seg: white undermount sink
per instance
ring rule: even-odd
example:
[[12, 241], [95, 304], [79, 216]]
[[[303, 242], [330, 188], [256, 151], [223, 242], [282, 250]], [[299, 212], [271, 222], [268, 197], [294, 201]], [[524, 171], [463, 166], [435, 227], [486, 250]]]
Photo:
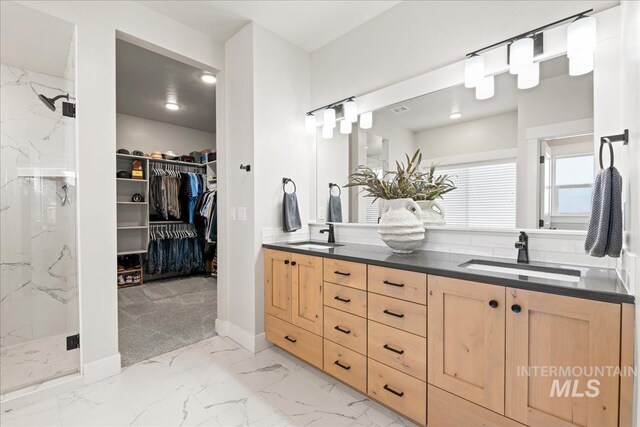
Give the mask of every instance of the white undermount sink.
[[497, 273], [532, 277], [546, 279], [563, 281], [576, 283], [580, 282], [580, 271], [567, 269], [544, 267], [532, 266], [526, 265], [520, 266], [512, 264], [478, 260], [472, 260], [460, 266], [472, 270], [477, 270]]
[[287, 244], [302, 249], [313, 250], [326, 250], [341, 246], [344, 246], [340, 244], [331, 243], [311, 242], [295, 242]]

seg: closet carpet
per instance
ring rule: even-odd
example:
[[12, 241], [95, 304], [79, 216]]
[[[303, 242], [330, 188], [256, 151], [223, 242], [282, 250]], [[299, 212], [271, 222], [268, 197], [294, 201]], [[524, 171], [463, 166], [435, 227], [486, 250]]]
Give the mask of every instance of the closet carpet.
[[128, 366], [133, 364], [211, 337], [215, 335], [215, 322], [217, 311], [217, 284], [214, 278], [201, 276], [192, 276], [184, 278], [157, 280], [140, 286], [118, 289], [119, 337], [119, 349], [122, 360], [122, 366]]

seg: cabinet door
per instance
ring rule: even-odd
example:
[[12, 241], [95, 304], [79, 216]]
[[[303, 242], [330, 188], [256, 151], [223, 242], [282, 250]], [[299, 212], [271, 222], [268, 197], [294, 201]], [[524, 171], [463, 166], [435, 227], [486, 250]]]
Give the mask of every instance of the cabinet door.
[[265, 313], [291, 323], [291, 291], [292, 277], [291, 254], [286, 252], [272, 250], [266, 249], [264, 255], [265, 299]]
[[434, 276], [428, 276], [428, 294], [428, 382], [444, 390], [501, 414], [504, 414], [505, 308], [505, 288], [503, 287]]
[[300, 327], [318, 335], [322, 335], [323, 329], [323, 259], [319, 257], [297, 254], [292, 254], [291, 262], [292, 268], [292, 323]]
[[613, 373], [608, 374], [601, 369], [619, 367], [621, 305], [509, 288], [507, 292], [506, 332], [506, 415], [527, 425], [580, 426], [617, 426], [618, 410], [618, 377]]

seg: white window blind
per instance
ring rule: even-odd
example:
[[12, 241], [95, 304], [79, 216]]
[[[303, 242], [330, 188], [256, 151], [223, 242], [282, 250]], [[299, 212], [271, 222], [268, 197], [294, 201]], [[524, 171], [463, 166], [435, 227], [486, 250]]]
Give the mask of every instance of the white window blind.
[[448, 225], [475, 227], [508, 228], [515, 228], [516, 218], [516, 166], [515, 159], [506, 159], [499, 162], [441, 166], [436, 169], [437, 174], [449, 174], [457, 188], [444, 195], [444, 199], [436, 200], [443, 208], [445, 212], [445, 220]]

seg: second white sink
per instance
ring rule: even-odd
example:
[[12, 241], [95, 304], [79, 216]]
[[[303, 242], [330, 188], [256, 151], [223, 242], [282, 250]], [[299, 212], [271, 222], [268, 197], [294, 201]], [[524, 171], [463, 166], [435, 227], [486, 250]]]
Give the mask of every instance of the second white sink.
[[557, 269], [553, 268], [529, 266], [524, 267], [505, 263], [495, 263], [484, 261], [473, 260], [460, 266], [473, 270], [478, 270], [498, 273], [532, 277], [578, 283], [581, 279], [579, 270]]

